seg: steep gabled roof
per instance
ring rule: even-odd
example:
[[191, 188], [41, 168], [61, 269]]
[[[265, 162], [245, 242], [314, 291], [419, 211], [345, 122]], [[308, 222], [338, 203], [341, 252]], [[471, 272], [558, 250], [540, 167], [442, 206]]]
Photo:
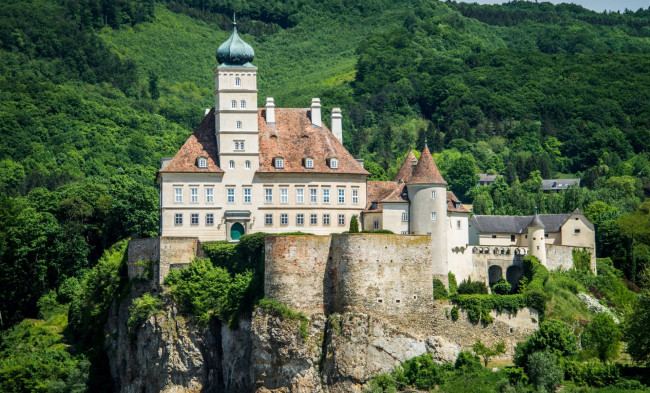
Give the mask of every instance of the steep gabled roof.
[[465, 207], [455, 195], [452, 191], [448, 191], [446, 192], [447, 202], [447, 207], [448, 211], [458, 212], [463, 213], [470, 213], [470, 210]]
[[[190, 136], [180, 149], [167, 165], [160, 169], [159, 173], [183, 172], [206, 173], [221, 173], [224, 171], [219, 167], [218, 160], [218, 155], [215, 132], [215, 122], [214, 109], [211, 109], [206, 115], [201, 123]], [[199, 168], [197, 164], [197, 158], [202, 157], [207, 158], [207, 168]]]
[[[499, 216], [475, 215], [471, 217], [472, 223], [479, 233], [510, 233], [519, 234], [527, 232], [527, 227], [534, 221], [534, 216]], [[556, 233], [561, 231], [561, 227], [572, 214], [543, 214], [538, 216], [539, 220], [544, 227], [546, 233]]]
[[412, 177], [409, 179], [408, 184], [436, 184], [447, 185], [447, 183], [442, 176], [439, 171], [427, 146], [425, 147], [418, 162], [413, 171]]
[[415, 155], [411, 149], [405, 159], [402, 165], [395, 176], [394, 181], [398, 182], [401, 181], [406, 183], [411, 178], [413, 171], [413, 167], [414, 167], [413, 163], [416, 159]]
[[[328, 173], [370, 175], [367, 171], [357, 162], [325, 125], [321, 128], [315, 126], [311, 123], [309, 109], [291, 108], [275, 108], [275, 114], [276, 124], [267, 124], [264, 114], [265, 109], [261, 108], [258, 113], [260, 166], [257, 172], [290, 173]], [[278, 156], [284, 159], [284, 169], [275, 168], [272, 160]], [[314, 158], [314, 169], [306, 169], [303, 161], [306, 157]], [[330, 168], [329, 163], [330, 158], [337, 158], [339, 168], [335, 169]]]
[[[382, 211], [381, 202], [394, 193], [396, 189], [400, 188], [397, 182], [391, 181], [366, 181], [366, 197], [367, 203], [365, 211], [376, 212]], [[378, 203], [377, 208], [371, 210], [372, 202]]]

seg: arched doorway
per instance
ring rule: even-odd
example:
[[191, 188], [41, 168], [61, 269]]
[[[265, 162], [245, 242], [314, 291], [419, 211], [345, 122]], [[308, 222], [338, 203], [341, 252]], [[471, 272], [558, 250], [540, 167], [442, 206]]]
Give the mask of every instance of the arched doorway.
[[489, 286], [491, 286], [495, 284], [502, 276], [502, 268], [497, 265], [493, 265], [489, 267], [488, 272]]
[[517, 287], [519, 283], [519, 282], [523, 277], [523, 271], [521, 267], [519, 266], [513, 265], [509, 267], [508, 267], [506, 271], [506, 279], [511, 285], [513, 289]]
[[238, 240], [242, 237], [241, 236], [245, 234], [245, 230], [242, 224], [238, 222], [234, 222], [231, 227], [230, 234], [231, 240]]

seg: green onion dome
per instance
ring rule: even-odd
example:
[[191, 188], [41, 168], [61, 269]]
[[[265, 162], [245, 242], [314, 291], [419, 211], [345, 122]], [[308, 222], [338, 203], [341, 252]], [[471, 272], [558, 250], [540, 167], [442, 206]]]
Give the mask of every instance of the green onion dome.
[[254, 52], [253, 48], [239, 37], [236, 26], [236, 22], [233, 17], [233, 32], [229, 39], [220, 45], [216, 53], [216, 58], [220, 64], [231, 66], [242, 66], [253, 61], [254, 56]]

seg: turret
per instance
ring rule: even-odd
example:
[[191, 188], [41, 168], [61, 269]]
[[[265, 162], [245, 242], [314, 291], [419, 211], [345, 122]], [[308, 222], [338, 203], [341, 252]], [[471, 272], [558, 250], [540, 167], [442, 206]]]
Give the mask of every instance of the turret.
[[446, 189], [447, 183], [440, 173], [426, 144], [420, 158], [407, 182], [407, 187], [410, 204], [410, 229], [412, 234], [427, 234], [431, 236], [431, 254], [433, 266], [434, 277], [446, 283], [448, 270], [447, 257], [447, 212]]
[[533, 255], [538, 258], [539, 262], [546, 267], [546, 257], [545, 234], [545, 226], [541, 221], [538, 214], [536, 212], [531, 222], [527, 227], [528, 231], [529, 249], [529, 254]]

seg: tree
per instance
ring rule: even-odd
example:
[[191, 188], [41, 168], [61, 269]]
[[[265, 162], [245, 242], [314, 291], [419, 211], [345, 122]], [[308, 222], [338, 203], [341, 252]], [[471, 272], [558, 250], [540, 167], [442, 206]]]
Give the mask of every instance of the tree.
[[446, 172], [446, 178], [450, 185], [451, 190], [460, 198], [464, 198], [468, 191], [478, 183], [478, 176], [476, 173], [475, 161], [471, 154], [463, 154], [449, 166]]
[[553, 392], [561, 384], [563, 376], [563, 372], [555, 356], [546, 351], [539, 351], [531, 354], [526, 364], [527, 366], [527, 373], [531, 381], [538, 389], [542, 388], [549, 392]]
[[480, 339], [477, 339], [475, 343], [472, 345], [472, 349], [476, 355], [481, 356], [483, 359], [484, 366], [487, 367], [489, 360], [497, 355], [505, 353], [505, 345], [504, 341], [500, 341], [491, 347], [487, 347]]
[[353, 215], [350, 221], [349, 233], [358, 233], [359, 231], [359, 224], [356, 215]]
[[510, 293], [512, 289], [512, 288], [511, 284], [502, 277], [500, 277], [498, 281], [492, 286], [492, 291], [497, 294], [502, 295], [506, 295]]
[[526, 341], [518, 343], [515, 348], [514, 361], [515, 365], [522, 367], [527, 367], [528, 360], [529, 356], [535, 352], [546, 351], [558, 357], [568, 357], [577, 354], [577, 340], [570, 328], [566, 323], [556, 320], [547, 320], [542, 323], [539, 329], [532, 334]]
[[601, 362], [605, 363], [610, 360], [615, 359], [618, 354], [621, 344], [620, 340], [622, 335], [620, 330], [610, 315], [603, 313], [598, 313], [586, 327], [581, 338], [583, 348], [590, 350], [594, 350]]
[[[650, 366], [650, 288], [646, 286], [639, 295], [629, 313], [626, 317], [623, 329], [624, 337], [627, 344], [627, 352], [635, 362], [644, 363]], [[645, 278], [650, 279], [650, 266], [644, 270]]]

